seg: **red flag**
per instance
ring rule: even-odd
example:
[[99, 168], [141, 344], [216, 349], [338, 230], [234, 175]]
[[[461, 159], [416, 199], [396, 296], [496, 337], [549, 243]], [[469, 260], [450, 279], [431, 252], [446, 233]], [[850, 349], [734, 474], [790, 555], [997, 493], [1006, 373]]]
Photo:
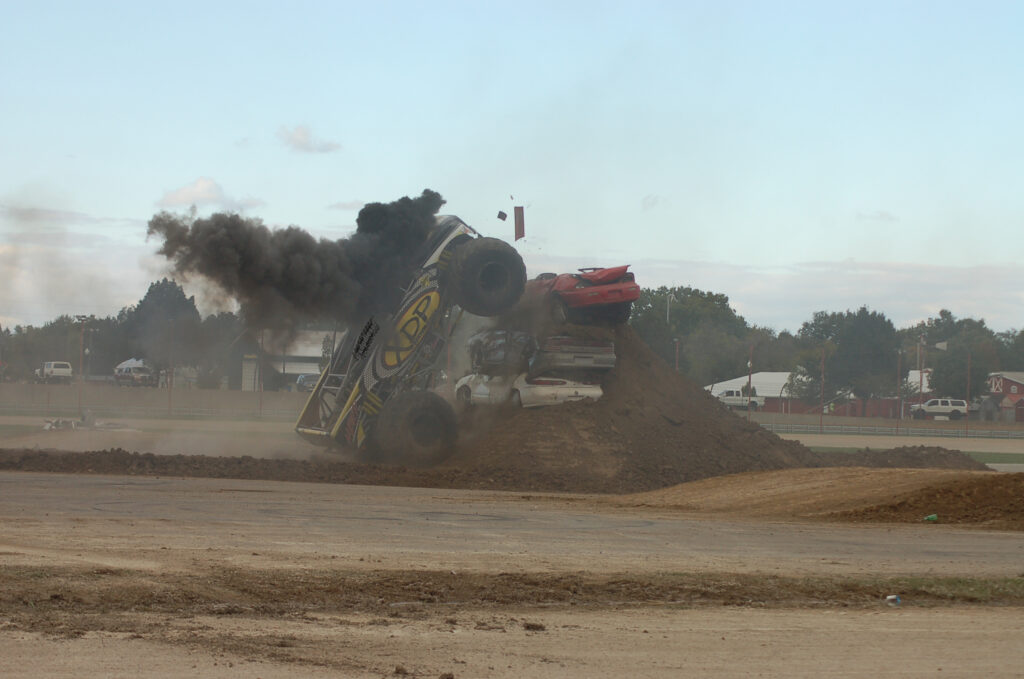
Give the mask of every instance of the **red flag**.
[[525, 236], [524, 211], [522, 206], [516, 206], [514, 210], [515, 236], [514, 240], [519, 240]]

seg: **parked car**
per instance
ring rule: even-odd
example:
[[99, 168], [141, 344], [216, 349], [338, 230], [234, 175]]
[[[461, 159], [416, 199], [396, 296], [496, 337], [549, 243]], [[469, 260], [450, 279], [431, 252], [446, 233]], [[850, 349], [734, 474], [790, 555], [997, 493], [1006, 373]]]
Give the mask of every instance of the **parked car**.
[[531, 377], [524, 373], [514, 376], [496, 376], [474, 373], [465, 376], [457, 382], [455, 392], [457, 400], [465, 406], [509, 404], [525, 408], [545, 406], [586, 399], [599, 400], [603, 394], [600, 382], [600, 374], [595, 372], [588, 373], [580, 372], [571, 375], [557, 372]]
[[114, 379], [115, 383], [121, 386], [157, 386], [158, 378], [146, 365], [126, 365], [122, 364], [115, 368], [114, 373]]
[[300, 392], [312, 392], [320, 376], [319, 374], [300, 374], [296, 379], [296, 390]]
[[913, 404], [910, 409], [910, 413], [914, 419], [923, 419], [929, 416], [945, 416], [952, 420], [958, 420], [967, 415], [969, 411], [968, 406], [966, 401], [961, 399], [939, 398], [933, 398], [922, 404]]
[[[300, 392], [312, 392], [315, 388], [321, 376], [320, 374], [300, 374], [296, 380], [296, 390]], [[327, 374], [324, 389], [335, 392], [340, 388], [345, 376], [342, 374]]]
[[541, 298], [550, 310], [551, 317], [557, 322], [583, 323], [597, 321], [624, 323], [629, 319], [632, 303], [640, 297], [640, 287], [635, 281], [634, 274], [628, 271], [628, 265], [607, 268], [580, 268], [579, 273], [565, 274], [544, 273], [527, 282], [524, 296], [526, 300]]

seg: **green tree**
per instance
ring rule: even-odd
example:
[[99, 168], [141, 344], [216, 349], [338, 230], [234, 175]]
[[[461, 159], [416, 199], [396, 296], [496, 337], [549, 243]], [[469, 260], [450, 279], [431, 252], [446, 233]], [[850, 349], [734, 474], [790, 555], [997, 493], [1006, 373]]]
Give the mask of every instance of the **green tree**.
[[199, 341], [197, 367], [199, 371], [198, 383], [201, 388], [218, 388], [223, 377], [227, 377], [229, 386], [236, 387], [240, 385], [242, 356], [252, 343], [251, 336], [238, 316], [230, 312], [223, 312], [208, 316], [202, 321], [199, 333]]
[[797, 341], [790, 333], [784, 332], [777, 336], [771, 329], [750, 326], [730, 305], [726, 295], [684, 287], [643, 289], [639, 300], [635, 303], [630, 323], [639, 336], [671, 365], [675, 364], [677, 350], [679, 371], [700, 385], [712, 384], [746, 374], [753, 349], [753, 371], [790, 371], [795, 367], [799, 348]]
[[639, 336], [657, 353], [671, 365], [675, 364], [678, 345], [680, 371], [699, 383], [707, 384], [737, 376], [745, 367], [745, 338], [749, 331], [745, 320], [730, 307], [728, 296], [687, 287], [663, 287], [655, 289], [643, 289], [639, 300], [635, 301], [630, 323]]
[[1000, 369], [1001, 343], [995, 333], [985, 325], [984, 320], [966, 319], [957, 320], [949, 313], [948, 322], [943, 324], [943, 331], [950, 334], [941, 342], [946, 350], [930, 351], [932, 371], [930, 377], [931, 390], [936, 395], [963, 398], [968, 397], [968, 382], [971, 397], [988, 391], [986, 381], [989, 373]]
[[1024, 330], [1019, 331], [1012, 329], [996, 335], [999, 341], [1000, 355], [1000, 363], [1001, 369], [1012, 371], [1024, 371]]
[[[793, 384], [793, 391], [808, 401], [819, 400], [821, 392], [821, 366], [823, 353], [825, 361], [825, 399], [830, 402], [848, 395], [861, 399], [884, 396], [894, 393], [898, 359], [899, 339], [892, 322], [879, 312], [870, 311], [865, 305], [855, 312], [816, 312], [810, 320], [802, 325], [799, 335], [805, 347], [800, 357]], [[903, 366], [901, 379], [907, 369]]]
[[146, 294], [137, 306], [123, 313], [122, 321], [134, 357], [146, 359], [148, 363], [158, 368], [164, 368], [171, 364], [184, 365], [195, 365], [199, 360], [200, 318], [193, 297], [186, 297], [180, 285], [168, 279], [163, 279], [150, 285]]

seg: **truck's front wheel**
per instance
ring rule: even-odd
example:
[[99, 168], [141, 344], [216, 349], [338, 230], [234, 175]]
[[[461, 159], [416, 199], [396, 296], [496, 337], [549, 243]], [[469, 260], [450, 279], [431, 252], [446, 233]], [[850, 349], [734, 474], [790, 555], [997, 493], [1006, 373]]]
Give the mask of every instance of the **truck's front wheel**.
[[371, 461], [404, 464], [421, 467], [436, 464], [450, 456], [454, 451], [457, 429], [455, 413], [447, 401], [435, 393], [426, 391], [409, 391], [397, 395], [386, 402], [377, 419], [368, 448]]

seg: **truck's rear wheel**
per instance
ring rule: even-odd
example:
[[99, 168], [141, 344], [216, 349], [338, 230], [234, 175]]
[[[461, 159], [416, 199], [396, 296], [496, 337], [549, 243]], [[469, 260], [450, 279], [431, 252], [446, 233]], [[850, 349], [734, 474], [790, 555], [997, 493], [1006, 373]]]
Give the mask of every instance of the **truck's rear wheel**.
[[495, 316], [511, 308], [519, 299], [525, 287], [526, 273], [522, 258], [516, 250], [503, 241], [493, 238], [479, 238], [459, 244], [454, 254], [449, 278], [455, 303], [470, 313], [482, 316]]
[[397, 395], [386, 402], [377, 418], [368, 448], [370, 461], [405, 464], [412, 466], [427, 466], [441, 462], [454, 452], [457, 428], [455, 414], [451, 406], [439, 395], [426, 391], [409, 391]]

